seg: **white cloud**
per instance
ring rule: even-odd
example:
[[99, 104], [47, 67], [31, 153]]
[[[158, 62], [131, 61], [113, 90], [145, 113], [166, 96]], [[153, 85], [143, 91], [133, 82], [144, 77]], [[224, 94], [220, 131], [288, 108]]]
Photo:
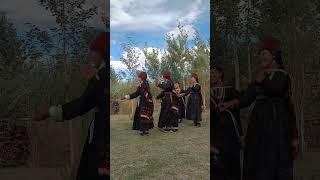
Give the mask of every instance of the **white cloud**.
[[[189, 41], [190, 39], [194, 39], [195, 35], [196, 35], [196, 31], [194, 27], [191, 25], [185, 25], [187, 26], [183, 26], [182, 31], [183, 29], [188, 36]], [[180, 33], [180, 31], [178, 27], [175, 27], [174, 29], [166, 33], [169, 35], [172, 35], [175, 39]]]
[[111, 59], [110, 64], [116, 71], [122, 70], [126, 70], [127, 69], [125, 64], [121, 61], [117, 60], [112, 60]]
[[[139, 66], [138, 65], [138, 70], [142, 70], [145, 66], [146, 60], [146, 58], [143, 52], [143, 51], [145, 48], [134, 47], [133, 51], [134, 51], [137, 56], [138, 59], [137, 59]], [[154, 50], [158, 51], [159, 52], [158, 54], [158, 58], [160, 64], [161, 60], [161, 59], [164, 54], [164, 50], [158, 48], [148, 47], [146, 49], [148, 53], [150, 53]], [[122, 57], [124, 58], [127, 58], [127, 53], [126, 51], [122, 53]]]
[[197, 20], [202, 13], [209, 10], [209, 0], [177, 0], [173, 1], [165, 0], [155, 0], [151, 1], [139, 0], [123, 0], [121, 1], [111, 1], [111, 28], [115, 31], [152, 31], [163, 30], [168, 31], [176, 26], [178, 21], [183, 24], [191, 24]]
[[[134, 51], [138, 57], [138, 61], [139, 67], [136, 69], [141, 70], [145, 67], [146, 58], [143, 52], [143, 48], [135, 47], [134, 46]], [[127, 67], [126, 66], [123, 62], [119, 60], [115, 60], [111, 55], [110, 57], [110, 65], [117, 71], [127, 71]], [[147, 52], [151, 53], [154, 50], [159, 51], [158, 58], [160, 64], [161, 60], [161, 59], [165, 52], [164, 50], [158, 48], [148, 47], [146, 48]], [[123, 58], [126, 58], [127, 56], [127, 52], [123, 52], [122, 55]]]

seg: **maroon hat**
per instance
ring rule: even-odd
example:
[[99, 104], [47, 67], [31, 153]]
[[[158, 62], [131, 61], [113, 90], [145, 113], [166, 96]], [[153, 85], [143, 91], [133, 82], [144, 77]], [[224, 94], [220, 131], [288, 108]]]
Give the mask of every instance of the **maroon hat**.
[[147, 78], [147, 73], [145, 72], [140, 72], [138, 76], [140, 78], [143, 80], [146, 80]]
[[263, 40], [259, 47], [259, 51], [265, 50], [269, 50], [271, 52], [281, 51], [281, 45], [280, 41], [272, 37], [271, 37], [264, 39], [264, 42]]
[[165, 70], [163, 73], [163, 77], [168, 78], [170, 78], [171, 74], [172, 73], [168, 70]]
[[98, 53], [102, 55], [103, 58], [108, 59], [106, 58], [110, 57], [110, 43], [109, 45], [110, 37], [110, 33], [108, 32], [100, 32], [95, 39], [91, 42], [90, 46], [90, 50]]

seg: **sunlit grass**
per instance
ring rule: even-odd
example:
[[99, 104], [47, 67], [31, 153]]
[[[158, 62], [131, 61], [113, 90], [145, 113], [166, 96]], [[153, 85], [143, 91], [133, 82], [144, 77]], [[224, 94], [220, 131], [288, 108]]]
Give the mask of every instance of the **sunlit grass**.
[[[209, 179], [210, 170], [210, 154], [209, 150], [210, 146], [209, 114], [207, 112], [203, 114], [202, 128], [195, 128], [192, 123], [192, 121], [184, 121], [179, 127], [179, 131], [175, 133], [165, 132], [159, 131], [156, 127], [150, 131], [150, 136], [140, 136], [138, 132], [131, 130], [132, 124], [132, 118], [128, 115], [115, 115], [111, 116], [111, 172], [113, 179], [126, 179], [130, 180], [143, 179], [197, 179]], [[158, 114], [155, 114], [155, 127], [158, 120]]]

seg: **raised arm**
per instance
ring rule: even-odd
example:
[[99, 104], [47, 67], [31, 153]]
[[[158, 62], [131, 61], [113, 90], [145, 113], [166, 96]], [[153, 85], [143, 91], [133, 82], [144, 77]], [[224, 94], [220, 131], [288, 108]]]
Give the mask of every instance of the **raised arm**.
[[54, 115], [58, 113], [53, 113], [58, 111], [62, 112], [62, 118], [57, 118], [57, 121], [69, 120], [82, 115], [86, 113], [95, 107], [99, 99], [104, 96], [105, 87], [105, 83], [101, 82], [102, 81], [106, 81], [106, 77], [104, 79], [105, 73], [98, 73], [99, 76], [95, 76], [90, 79], [87, 86], [85, 91], [84, 92], [80, 97], [60, 106], [50, 108], [50, 114]]
[[170, 81], [168, 82], [163, 82], [160, 84], [158, 84], [158, 87], [162, 89], [166, 92], [171, 92], [172, 90], [173, 85]]

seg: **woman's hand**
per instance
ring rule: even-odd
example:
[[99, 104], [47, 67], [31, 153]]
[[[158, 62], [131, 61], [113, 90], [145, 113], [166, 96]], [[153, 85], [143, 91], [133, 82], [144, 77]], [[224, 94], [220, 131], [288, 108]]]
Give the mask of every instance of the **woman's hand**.
[[206, 106], [204, 104], [203, 106], [202, 104], [201, 109], [202, 112], [205, 111]]

